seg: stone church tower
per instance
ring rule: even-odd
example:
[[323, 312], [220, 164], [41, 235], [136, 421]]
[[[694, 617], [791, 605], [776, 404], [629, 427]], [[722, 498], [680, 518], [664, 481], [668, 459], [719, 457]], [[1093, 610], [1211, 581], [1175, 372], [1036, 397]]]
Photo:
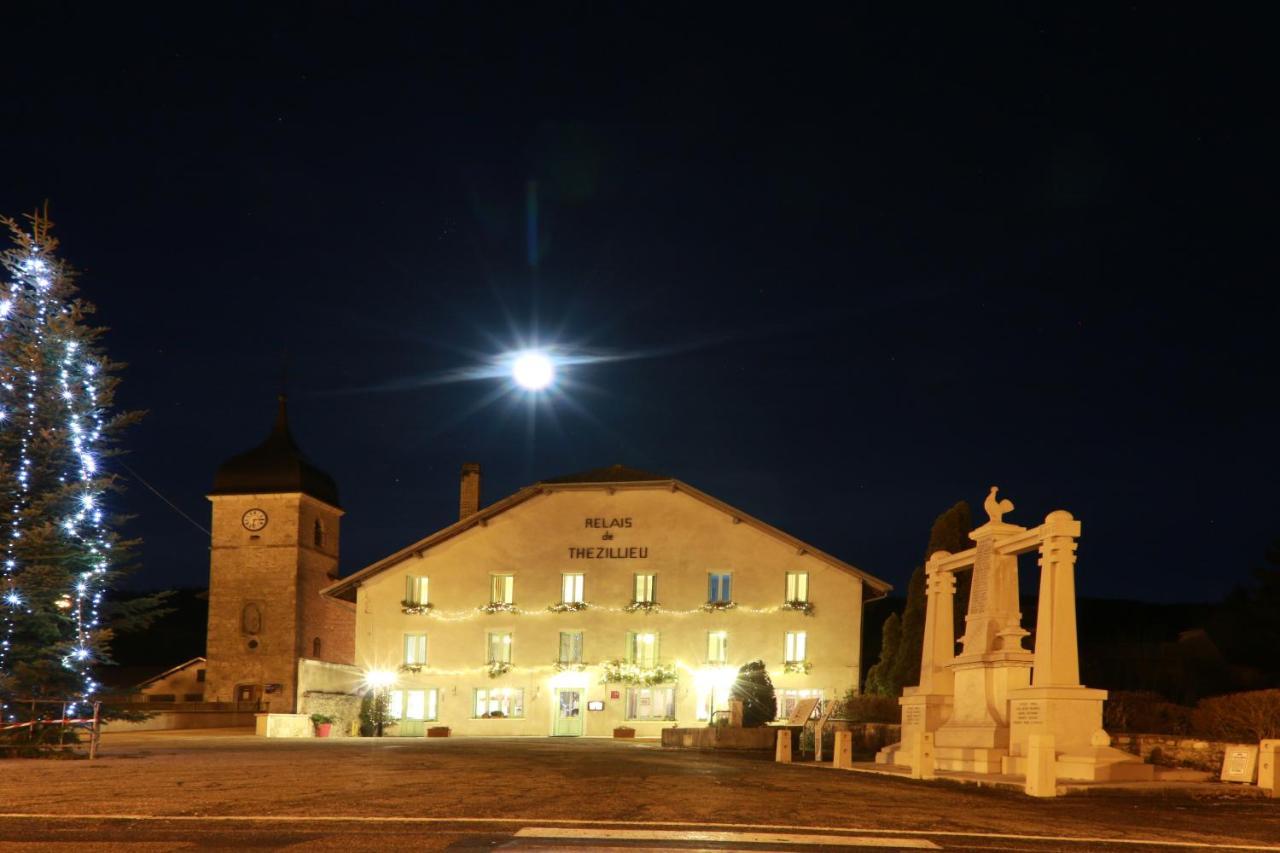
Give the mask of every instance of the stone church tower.
[[262, 444], [225, 462], [216, 472], [212, 493], [212, 523], [205, 701], [263, 701], [264, 709], [277, 714], [295, 712], [299, 658], [351, 664], [354, 656], [354, 609], [318, 593], [337, 578], [341, 510], [335, 480], [306, 460], [292, 438], [288, 425], [285, 398], [281, 396], [275, 426]]

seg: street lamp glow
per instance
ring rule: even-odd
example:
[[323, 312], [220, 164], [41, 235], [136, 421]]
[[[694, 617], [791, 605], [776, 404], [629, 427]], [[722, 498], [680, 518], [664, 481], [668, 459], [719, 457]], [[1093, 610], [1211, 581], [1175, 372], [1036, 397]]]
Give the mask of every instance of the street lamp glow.
[[376, 689], [383, 689], [388, 688], [394, 684], [396, 680], [396, 673], [383, 670], [370, 670], [365, 673], [365, 683], [370, 687]]
[[513, 377], [516, 383], [527, 390], [541, 390], [550, 385], [554, 377], [554, 367], [551, 360], [545, 353], [537, 351], [528, 351], [517, 356], [513, 365]]

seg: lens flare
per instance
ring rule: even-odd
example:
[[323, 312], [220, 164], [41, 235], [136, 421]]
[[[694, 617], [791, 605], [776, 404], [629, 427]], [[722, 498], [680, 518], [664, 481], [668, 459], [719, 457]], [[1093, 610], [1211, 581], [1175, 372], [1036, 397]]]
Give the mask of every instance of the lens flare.
[[512, 374], [516, 383], [525, 389], [535, 391], [547, 388], [553, 380], [555, 372], [553, 363], [545, 353], [538, 351], [528, 351], [518, 355], [513, 362]]

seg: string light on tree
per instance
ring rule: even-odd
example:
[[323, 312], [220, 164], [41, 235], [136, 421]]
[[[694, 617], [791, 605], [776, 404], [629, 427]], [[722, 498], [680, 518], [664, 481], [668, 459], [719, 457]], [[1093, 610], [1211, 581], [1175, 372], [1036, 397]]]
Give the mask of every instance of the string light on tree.
[[0, 566], [0, 686], [0, 713], [12, 720], [15, 709], [7, 701], [15, 696], [43, 695], [81, 702], [91, 699], [97, 687], [91, 670], [107, 656], [103, 626], [103, 591], [119, 572], [111, 558], [114, 536], [104, 512], [104, 493], [111, 482], [102, 475], [99, 463], [113, 429], [134, 419], [129, 415], [108, 419], [116, 378], [98, 343], [101, 330], [84, 323], [93, 306], [77, 298], [71, 269], [57, 258], [47, 213], [29, 215], [27, 227], [3, 218], [14, 247], [0, 256], [6, 276], [0, 301], [0, 467], [0, 536], [4, 559]]

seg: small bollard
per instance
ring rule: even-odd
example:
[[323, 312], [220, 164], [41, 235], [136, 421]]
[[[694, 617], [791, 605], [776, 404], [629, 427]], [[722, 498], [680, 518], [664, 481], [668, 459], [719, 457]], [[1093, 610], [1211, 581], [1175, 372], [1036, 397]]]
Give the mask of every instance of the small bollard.
[[913, 736], [907, 750], [910, 767], [910, 778], [916, 779], [930, 780], [936, 778], [934, 759], [934, 734], [930, 732], [919, 732]]
[[1053, 735], [1031, 734], [1028, 737], [1028, 753], [1026, 762], [1027, 770], [1024, 790], [1026, 794], [1036, 797], [1057, 797], [1055, 739]]
[[1260, 742], [1258, 773], [1258, 786], [1272, 798], [1280, 797], [1280, 770], [1277, 766], [1277, 762], [1280, 758], [1280, 739], [1265, 739]]
[[852, 769], [852, 731], [836, 731], [834, 735], [833, 758], [833, 766], [838, 769]]
[[791, 763], [792, 757], [792, 732], [788, 729], [780, 729], [777, 733], [777, 737], [775, 755], [775, 761], [781, 763]]

